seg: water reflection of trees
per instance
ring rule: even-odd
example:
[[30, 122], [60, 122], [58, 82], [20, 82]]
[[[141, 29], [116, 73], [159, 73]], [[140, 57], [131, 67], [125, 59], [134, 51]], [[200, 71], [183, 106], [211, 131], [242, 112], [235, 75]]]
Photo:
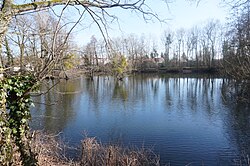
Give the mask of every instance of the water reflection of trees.
[[88, 106], [88, 110], [93, 111], [95, 112], [97, 116], [99, 115], [99, 111], [101, 111], [101, 107], [103, 104], [104, 103], [109, 100], [112, 95], [112, 91], [114, 87], [114, 82], [112, 78], [104, 76], [96, 76], [92, 79], [86, 78], [83, 79], [84, 86], [85, 85], [83, 89], [84, 89], [84, 93], [86, 93], [88, 98]]
[[[250, 152], [250, 112], [249, 101], [239, 99], [243, 97], [241, 92], [242, 92], [241, 88], [245, 88], [244, 91], [248, 91], [249, 92], [248, 96], [250, 93], [250, 85], [240, 85], [236, 82], [234, 80], [224, 79], [222, 83], [221, 92], [223, 99], [223, 103], [226, 108], [228, 108], [229, 112], [225, 118], [225, 125], [228, 132], [233, 143], [237, 146], [240, 153], [248, 154], [249, 156]], [[247, 163], [243, 163], [242, 163], [243, 165]], [[244, 162], [244, 160], [240, 161]], [[246, 97], [245, 95], [244, 98]], [[242, 156], [245, 157], [247, 156]]]
[[129, 77], [128, 88], [129, 86], [129, 99], [133, 101], [140, 101], [144, 103], [146, 99], [147, 96], [148, 98], [151, 90], [152, 90], [151, 88], [155, 89], [154, 90], [154, 94], [158, 91], [157, 87], [155, 84], [159, 83], [154, 81], [156, 78], [152, 76], [144, 75], [134, 75], [136, 76]]
[[[61, 80], [61, 82], [54, 87], [55, 88], [49, 89], [56, 83], [55, 81], [51, 81], [47, 82], [42, 85], [41, 90], [44, 92], [49, 92], [42, 95], [38, 96], [33, 99], [35, 103], [35, 107], [33, 111], [33, 119], [41, 121], [40, 127], [42, 125], [44, 130], [53, 133], [57, 133], [63, 130], [66, 125], [70, 122], [75, 114], [74, 111], [74, 102], [77, 101], [76, 99], [80, 93], [81, 89], [81, 83], [80, 81], [72, 80], [64, 81], [66, 80]], [[38, 125], [37, 128], [39, 128]]]
[[[219, 82], [212, 78], [189, 78], [185, 77], [181, 78], [171, 78], [167, 76], [151, 75], [146, 74], [130, 76], [125, 83], [120, 84], [116, 84], [112, 87], [113, 91], [113, 98], [119, 98], [122, 100], [129, 100], [130, 104], [135, 104], [148, 102], [157, 103], [158, 100], [164, 103], [167, 110], [180, 109], [178, 110], [185, 109], [191, 108], [189, 109], [195, 111], [198, 109], [198, 106], [205, 106], [207, 113], [212, 115], [216, 103], [220, 102], [220, 96], [218, 96], [218, 90]], [[179, 107], [177, 108], [172, 108], [172, 106]]]
[[133, 77], [129, 77], [128, 87], [129, 91], [129, 100], [138, 101], [142, 102], [147, 101], [154, 103], [158, 103], [158, 100], [163, 101], [167, 110], [184, 110], [182, 109], [188, 110], [197, 111], [198, 107], [206, 110], [207, 113], [212, 116], [214, 113], [216, 103], [218, 105], [221, 99], [219, 95], [220, 93], [218, 90], [220, 85], [219, 81], [213, 78], [208, 77], [202, 78], [189, 78], [185, 77], [179, 78], [171, 78], [167, 76], [149, 75], [137, 75]]
[[128, 92], [124, 84], [122, 83], [124, 82], [115, 82], [114, 91], [113, 89], [113, 94], [112, 98], [118, 98], [122, 100], [123, 101], [127, 101], [128, 99]]
[[250, 106], [250, 80], [241, 81], [239, 82], [235, 80], [229, 79], [223, 79], [222, 90], [222, 94], [225, 99], [225, 101], [231, 101], [233, 100], [235, 102], [246, 105]]
[[[161, 88], [161, 90], [165, 90], [165, 97], [166, 105], [170, 108], [167, 110], [171, 110], [175, 109], [179, 110], [184, 109], [186, 110], [197, 111], [199, 107], [201, 110], [198, 111], [203, 111], [205, 110], [208, 114], [213, 115], [213, 113], [216, 102], [218, 103], [220, 100], [218, 94], [217, 89], [219, 85], [218, 81], [216, 81], [216, 79], [208, 77], [200, 78], [185, 77], [175, 78], [164, 77], [160, 79], [164, 82], [165, 87]], [[172, 106], [176, 107], [177, 108], [172, 108]], [[217, 88], [213, 88], [215, 85]], [[216, 96], [213, 95], [217, 94]]]

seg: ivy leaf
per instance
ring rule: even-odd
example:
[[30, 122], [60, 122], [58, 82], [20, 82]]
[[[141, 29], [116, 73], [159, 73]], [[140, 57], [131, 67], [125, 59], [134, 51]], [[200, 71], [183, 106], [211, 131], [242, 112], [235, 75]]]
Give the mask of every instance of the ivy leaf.
[[23, 124], [27, 122], [27, 120], [26, 119], [22, 119], [21, 121]]
[[17, 129], [15, 128], [12, 129], [13, 134], [16, 134], [17, 133]]

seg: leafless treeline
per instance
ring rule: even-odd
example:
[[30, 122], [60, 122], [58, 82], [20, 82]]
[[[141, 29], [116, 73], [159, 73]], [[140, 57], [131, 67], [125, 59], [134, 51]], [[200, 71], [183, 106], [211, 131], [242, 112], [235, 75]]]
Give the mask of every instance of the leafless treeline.
[[[52, 58], [53, 54], [61, 54], [61, 56], [55, 56], [61, 59], [57, 65], [57, 69], [64, 69], [68, 67], [87, 66], [101, 66], [110, 62], [113, 57], [108, 51], [106, 42], [93, 36], [87, 44], [82, 49], [73, 44], [73, 37], [68, 36], [68, 31], [65, 25], [59, 24], [57, 19], [51, 14], [44, 12], [28, 16], [18, 16], [13, 20], [9, 32], [4, 41], [4, 53], [1, 57], [1, 63], [7, 66], [17, 66], [21, 68], [25, 66], [30, 65], [34, 67], [38, 70], [44, 65], [46, 61]], [[222, 26], [218, 20], [209, 20], [205, 23], [190, 29], [179, 29], [175, 31], [169, 29], [164, 32], [159, 42], [154, 41], [145, 35], [140, 36], [133, 34], [112, 39], [110, 43], [112, 51], [117, 53], [126, 57], [129, 62], [130, 69], [141, 70], [154, 67], [177, 68], [187, 67], [208, 68], [218, 67], [220, 61], [223, 57], [222, 50], [223, 39]]]
[[[177, 68], [187, 67], [204, 68], [210, 69], [219, 66], [219, 63], [223, 56], [221, 46], [223, 41], [223, 37], [222, 26], [218, 20], [209, 20], [201, 26], [195, 26], [190, 29], [186, 29], [182, 28], [175, 31], [169, 29], [165, 31], [162, 35], [161, 41], [157, 42], [152, 40], [145, 35], [138, 36], [133, 34], [112, 39], [112, 49], [119, 53], [123, 55], [127, 58], [132, 69], [138, 70], [152, 67]], [[88, 59], [87, 63], [92, 59], [92, 64], [97, 65], [99, 64], [99, 59], [101, 63], [109, 57], [105, 57], [105, 50], [103, 49], [105, 46], [103, 41], [98, 41], [93, 35], [91, 40], [86, 46], [83, 51], [86, 59]]]

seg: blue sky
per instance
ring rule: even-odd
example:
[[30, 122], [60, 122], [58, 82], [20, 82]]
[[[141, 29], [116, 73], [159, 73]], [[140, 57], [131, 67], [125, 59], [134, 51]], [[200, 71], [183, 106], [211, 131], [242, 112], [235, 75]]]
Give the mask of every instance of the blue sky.
[[[166, 19], [166, 23], [161, 23], [156, 20], [150, 21], [146, 23], [139, 14], [120, 9], [110, 10], [111, 13], [117, 15], [119, 19], [119, 25], [115, 23], [110, 24], [109, 35], [112, 37], [117, 37], [128, 34], [135, 34], [139, 36], [143, 34], [156, 41], [159, 41], [165, 29], [171, 29], [173, 30], [181, 28], [190, 28], [195, 25], [203, 23], [209, 19], [219, 19], [223, 23], [228, 15], [227, 9], [222, 5], [220, 0], [201, 0], [198, 6], [194, 3], [192, 3], [186, 0], [176, 0], [171, 3], [166, 4], [163, 0], [146, 0], [146, 3], [151, 7], [154, 12], [156, 12], [161, 19]], [[88, 26], [90, 22], [86, 20], [83, 24], [84, 29], [75, 35], [75, 39], [79, 45], [83, 45], [89, 41], [91, 36], [95, 35], [97, 39], [102, 38], [98, 29], [95, 24]]]

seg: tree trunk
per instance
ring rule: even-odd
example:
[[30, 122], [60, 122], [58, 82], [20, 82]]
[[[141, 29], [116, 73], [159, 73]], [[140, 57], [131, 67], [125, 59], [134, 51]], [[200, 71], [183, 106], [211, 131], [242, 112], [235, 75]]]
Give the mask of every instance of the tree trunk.
[[[11, 7], [13, 0], [7, 0], [3, 1], [2, 7], [0, 9], [0, 56], [2, 59], [2, 48], [6, 33], [8, 29], [10, 22], [12, 18], [12, 14]], [[4, 67], [3, 61], [2, 63], [1, 61], [0, 67]]]
[[24, 69], [23, 61], [24, 53], [24, 43], [21, 43], [20, 48], [20, 70], [23, 71]]
[[[2, 52], [2, 48], [6, 33], [7, 32], [9, 23], [10, 23], [11, 17], [7, 16], [5, 16], [1, 11], [0, 14], [0, 55], [1, 59], [4, 59], [3, 58]], [[1, 62], [0, 67], [4, 67], [3, 61], [1, 60]]]
[[12, 66], [14, 61], [13, 54], [12, 56], [11, 50], [9, 46], [9, 43], [7, 37], [5, 37], [5, 43], [7, 58], [7, 64], [8, 66]]

